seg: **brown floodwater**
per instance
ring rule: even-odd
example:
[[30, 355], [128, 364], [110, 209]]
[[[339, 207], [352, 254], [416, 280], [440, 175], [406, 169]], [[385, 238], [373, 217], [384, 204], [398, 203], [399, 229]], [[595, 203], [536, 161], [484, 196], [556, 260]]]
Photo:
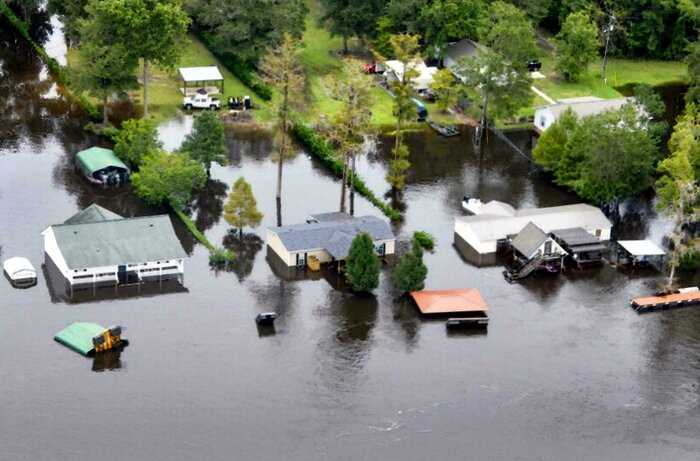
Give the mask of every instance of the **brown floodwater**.
[[[575, 203], [576, 197], [556, 187], [500, 141], [491, 138], [480, 157], [472, 151], [469, 132], [456, 139], [443, 139], [429, 131], [410, 134], [412, 167], [403, 201], [406, 219], [394, 229], [405, 240], [416, 230], [430, 231], [438, 240], [436, 252], [426, 255], [429, 288], [478, 287], [492, 308], [488, 334], [447, 334], [443, 321], [423, 321], [410, 304], [395, 298], [385, 269], [375, 296], [357, 297], [343, 292], [332, 275], [294, 280], [278, 275], [265, 258], [264, 228], [275, 224], [275, 172], [269, 135], [258, 130], [228, 129], [229, 164], [213, 167], [213, 179], [192, 204], [192, 216], [211, 241], [235, 249], [241, 257], [232, 271], [218, 272], [209, 269], [207, 251], [176, 223], [177, 232], [188, 255], [184, 290], [155, 289], [133, 292], [86, 294], [71, 302], [54, 295], [43, 272], [36, 287], [17, 291], [0, 278], [0, 460], [386, 459], [593, 460], [697, 460], [700, 453], [700, 309], [690, 308], [639, 316], [627, 306], [629, 298], [652, 291], [662, 276], [654, 273], [621, 273], [607, 266], [508, 285], [499, 267], [477, 268], [464, 261], [453, 246], [453, 222], [464, 194], [502, 200], [519, 207]], [[160, 213], [138, 202], [129, 189], [107, 192], [93, 188], [74, 173], [71, 162], [76, 152], [97, 142], [83, 133], [84, 114], [61, 96], [38, 59], [10, 35], [0, 45], [0, 258], [25, 255], [39, 268], [43, 260], [41, 231], [94, 202], [126, 216]], [[283, 214], [285, 223], [301, 222], [310, 213], [336, 210], [340, 185], [301, 150], [285, 167]], [[89, 360], [52, 341], [53, 335], [74, 320], [125, 325], [131, 344], [124, 351]], [[221, 213], [228, 186], [242, 175], [250, 182], [265, 220], [240, 241], [230, 235]], [[661, 240], [670, 223], [657, 215], [649, 197], [627, 202], [617, 235]], [[358, 171], [374, 191], [386, 191], [386, 138], [378, 152], [360, 160]], [[176, 148], [192, 122], [184, 115], [162, 126], [161, 136], [171, 150]], [[275, 333], [256, 329], [254, 315], [273, 309], [279, 314]], [[379, 214], [365, 199], [357, 198], [358, 214]], [[512, 139], [527, 149], [530, 135], [516, 132]], [[698, 274], [689, 274], [684, 283], [700, 283]]]

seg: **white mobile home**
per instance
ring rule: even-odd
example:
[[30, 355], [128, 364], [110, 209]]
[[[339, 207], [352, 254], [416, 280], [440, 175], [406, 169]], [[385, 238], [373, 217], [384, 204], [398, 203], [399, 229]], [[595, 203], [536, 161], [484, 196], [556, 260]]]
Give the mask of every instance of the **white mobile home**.
[[505, 215], [506, 206], [497, 207], [500, 214], [481, 214], [456, 218], [454, 230], [455, 234], [455, 245], [471, 260], [479, 264], [494, 263], [499, 244], [504, 242], [520, 233], [530, 222], [549, 235], [554, 230], [576, 227], [582, 228], [600, 241], [609, 241], [611, 234], [612, 224], [598, 208], [585, 204], [575, 204], [555, 207], [514, 210], [511, 214]]
[[574, 98], [560, 100], [553, 104], [536, 107], [534, 121], [535, 132], [542, 133], [558, 120], [566, 111], [570, 109], [580, 118], [596, 115], [609, 111], [613, 111], [618, 110], [627, 104], [634, 101], [634, 98], [628, 97], [605, 100], [597, 97], [590, 96], [586, 97]]
[[147, 281], [177, 279], [181, 281], [184, 273], [184, 259], [186, 255], [175, 233], [169, 215], [163, 215], [133, 218], [124, 218], [97, 205], [92, 205], [61, 224], [53, 225], [43, 231], [45, 256], [60, 272], [71, 288], [80, 285], [117, 285], [136, 284]]
[[330, 213], [312, 216], [306, 223], [279, 227], [267, 228], [267, 246], [287, 267], [306, 267], [312, 257], [321, 264], [344, 260], [347, 256], [353, 239], [362, 232], [370, 235], [374, 243], [376, 251], [379, 256], [386, 256], [395, 254], [395, 238], [388, 223], [381, 219], [371, 216], [354, 217], [343, 213]]

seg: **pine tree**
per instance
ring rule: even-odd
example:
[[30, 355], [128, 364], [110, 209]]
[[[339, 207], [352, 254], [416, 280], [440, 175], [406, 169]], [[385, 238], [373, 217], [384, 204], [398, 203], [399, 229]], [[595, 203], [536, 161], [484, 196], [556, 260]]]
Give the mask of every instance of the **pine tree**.
[[224, 217], [227, 223], [239, 230], [239, 237], [243, 236], [243, 227], [249, 226], [252, 227], [258, 226], [264, 216], [257, 208], [257, 203], [252, 191], [250, 184], [242, 177], [235, 182], [229, 195], [228, 200], [224, 208]]
[[225, 141], [224, 127], [218, 116], [212, 111], [205, 111], [195, 119], [193, 130], [185, 139], [181, 147], [181, 151], [188, 153], [192, 159], [198, 161], [204, 166], [208, 177], [210, 177], [211, 163], [216, 162], [221, 165], [225, 165], [227, 160], [227, 153]]
[[356, 236], [353, 241], [346, 262], [346, 278], [354, 292], [370, 292], [379, 286], [379, 275], [380, 263], [375, 251], [372, 239], [369, 235], [364, 233]]

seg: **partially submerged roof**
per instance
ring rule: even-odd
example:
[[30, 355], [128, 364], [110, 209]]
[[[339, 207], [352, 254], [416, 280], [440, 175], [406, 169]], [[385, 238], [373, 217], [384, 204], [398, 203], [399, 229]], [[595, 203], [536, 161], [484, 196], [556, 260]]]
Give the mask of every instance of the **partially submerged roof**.
[[186, 82], [220, 81], [224, 79], [217, 66], [204, 66], [202, 67], [189, 67], [179, 68], [179, 72], [182, 79]]
[[551, 232], [552, 235], [568, 248], [576, 252], [604, 251], [608, 248], [600, 240], [581, 227], [574, 228], [560, 229]]
[[604, 99], [585, 97], [587, 98], [577, 99], [570, 102], [564, 101], [560, 101], [554, 104], [541, 106], [536, 109], [544, 109], [548, 110], [553, 114], [555, 118], [559, 118], [564, 112], [570, 109], [580, 118], [596, 115], [604, 112], [618, 110], [630, 102], [634, 102], [634, 98], [630, 97], [626, 97], [613, 99]]
[[76, 160], [84, 170], [90, 173], [94, 173], [100, 170], [110, 167], [115, 167], [127, 170], [129, 170], [127, 166], [116, 156], [112, 150], [99, 147], [92, 147], [78, 153], [76, 156]]
[[484, 312], [488, 310], [488, 306], [478, 290], [476, 289], [457, 289], [455, 290], [425, 290], [410, 293], [422, 314], [445, 314], [471, 312]]
[[522, 209], [516, 211], [514, 216], [503, 216], [484, 214], [472, 216], [464, 216], [456, 218], [456, 232], [463, 226], [468, 227], [480, 241], [491, 241], [503, 239], [518, 234], [530, 221], [544, 231], [548, 233], [563, 227], [581, 227], [585, 229], [611, 229], [612, 224], [599, 209], [590, 205], [581, 203], [577, 204], [543, 208]]
[[86, 356], [93, 352], [94, 349], [93, 338], [104, 333], [107, 329], [97, 324], [81, 322], [77, 322], [70, 325], [55, 335], [54, 339], [58, 342]]
[[548, 239], [548, 235], [533, 223], [529, 222], [516, 236], [511, 243], [514, 248], [523, 255], [527, 257], [531, 255]]
[[82, 210], [66, 220], [63, 224], [77, 224], [97, 222], [119, 219], [123, 219], [123, 217], [96, 204], [93, 204]]
[[629, 253], [633, 256], [661, 256], [666, 254], [664, 250], [660, 248], [653, 242], [649, 240], [621, 240], [617, 243], [624, 248]]
[[270, 228], [269, 230], [277, 234], [287, 250], [293, 252], [308, 250], [327, 250], [335, 259], [344, 259], [347, 255], [353, 239], [359, 234], [366, 233], [370, 235], [373, 240], [391, 240], [395, 238], [387, 222], [373, 216], [363, 216], [361, 217], [344, 217], [337, 220], [323, 220], [319, 222], [315, 222]]
[[184, 258], [186, 255], [175, 233], [169, 215], [164, 215], [72, 224], [62, 224], [51, 226], [60, 250], [69, 268], [75, 269], [130, 264]]

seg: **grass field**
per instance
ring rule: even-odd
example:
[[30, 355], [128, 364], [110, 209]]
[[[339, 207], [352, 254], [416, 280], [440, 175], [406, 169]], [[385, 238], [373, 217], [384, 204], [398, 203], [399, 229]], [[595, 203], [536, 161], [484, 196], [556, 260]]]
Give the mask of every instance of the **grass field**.
[[[149, 69], [149, 108], [150, 114], [158, 123], [167, 120], [178, 114], [183, 100], [176, 68], [170, 71], [151, 65]], [[214, 65], [218, 66], [224, 78], [224, 85], [225, 93], [220, 96], [223, 104], [229, 96], [236, 96], [253, 95], [252, 91], [222, 65], [215, 56], [210, 53], [199, 40], [192, 35], [188, 35], [180, 61], [176, 67], [188, 67]], [[270, 120], [271, 116], [268, 106], [259, 100], [254, 100], [254, 104], [259, 108], [255, 110], [255, 119], [264, 122]], [[79, 70], [81, 65], [78, 50], [69, 48], [67, 59], [69, 68]], [[142, 100], [142, 89], [130, 91], [129, 96], [134, 103], [140, 104]], [[142, 74], [140, 67], [138, 72], [139, 80]]]
[[622, 59], [609, 59], [606, 72], [607, 78], [607, 83], [603, 82], [602, 75], [602, 58], [590, 64], [587, 75], [582, 76], [578, 82], [567, 82], [556, 75], [553, 55], [549, 55], [542, 58], [543, 72], [548, 78], [541, 80], [535, 80], [534, 85], [555, 100], [559, 99], [592, 95], [607, 99], [623, 96], [614, 88], [636, 83], [645, 83], [653, 86], [687, 80], [687, 67], [683, 62], [675, 61], [632, 60]]

